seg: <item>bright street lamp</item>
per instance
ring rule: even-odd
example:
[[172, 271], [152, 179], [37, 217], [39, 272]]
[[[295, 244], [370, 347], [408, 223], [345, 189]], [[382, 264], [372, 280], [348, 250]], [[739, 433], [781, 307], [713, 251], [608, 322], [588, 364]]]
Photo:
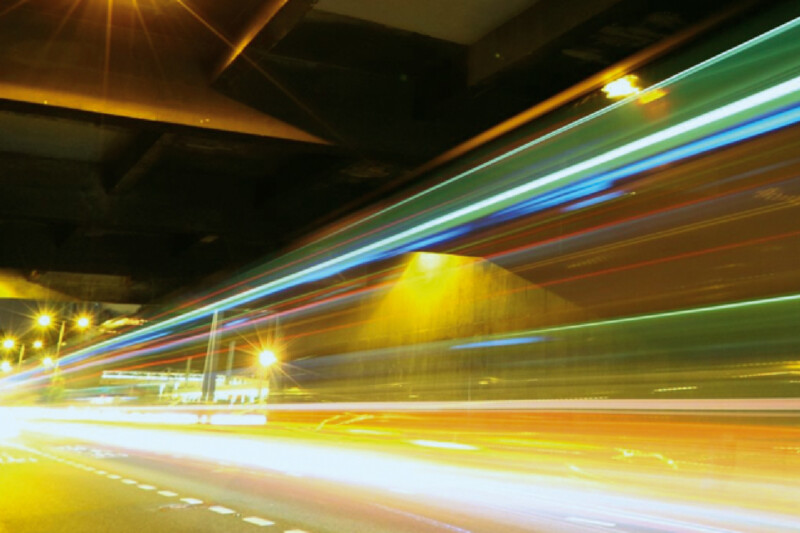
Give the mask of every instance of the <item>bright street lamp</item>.
[[52, 317], [47, 314], [43, 314], [38, 316], [36, 320], [39, 325], [43, 327], [47, 327], [51, 325], [52, 321]]
[[9, 350], [15, 347], [15, 340], [12, 338], [6, 338], [5, 340], [4, 338], [2, 345], [5, 349]]
[[11, 372], [12, 368], [13, 368], [9, 360], [3, 360], [0, 364], [0, 369], [3, 373], [7, 373]]
[[43, 367], [48, 368], [48, 369], [53, 367], [54, 365], [54, 361], [52, 357], [48, 356], [42, 360]]
[[76, 320], [76, 324], [79, 329], [85, 329], [89, 327], [91, 323], [91, 319], [87, 316], [81, 316]]
[[35, 340], [32, 344], [33, 348], [36, 349], [41, 349], [43, 346], [43, 341], [39, 340]]
[[260, 367], [266, 368], [272, 365], [277, 362], [277, 358], [275, 354], [272, 350], [266, 349], [259, 353], [258, 360]]
[[270, 367], [275, 364], [278, 360], [274, 352], [269, 349], [263, 349], [258, 355], [258, 362], [259, 366], [258, 373], [259, 382], [258, 391], [258, 402], [263, 404], [264, 400], [263, 388], [265, 375], [266, 375]]

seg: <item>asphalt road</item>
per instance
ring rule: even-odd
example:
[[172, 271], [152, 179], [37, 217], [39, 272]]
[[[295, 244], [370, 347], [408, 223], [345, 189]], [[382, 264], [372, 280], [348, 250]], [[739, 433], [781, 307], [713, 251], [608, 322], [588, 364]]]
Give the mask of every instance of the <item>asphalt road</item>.
[[473, 413], [469, 420], [470, 431], [457, 432], [459, 418], [448, 415], [372, 417], [338, 415], [319, 421], [273, 423], [261, 428], [42, 420], [0, 415], [0, 533], [121, 532], [219, 532], [260, 531], [292, 533], [502, 533], [584, 531], [663, 533], [799, 532], [800, 433], [794, 413], [724, 414], [664, 414], [554, 413], [534, 414], [494, 412], [486, 420]]
[[[181, 456], [142, 453], [89, 443], [73, 439], [26, 435], [0, 444], [0, 533], [94, 533], [221, 532], [228, 533], [265, 531], [291, 533], [463, 532], [468, 530], [405, 510], [373, 494], [351, 491], [302, 477], [242, 468], [231, 464], [196, 460]], [[491, 531], [491, 524], [472, 523], [480, 529]]]

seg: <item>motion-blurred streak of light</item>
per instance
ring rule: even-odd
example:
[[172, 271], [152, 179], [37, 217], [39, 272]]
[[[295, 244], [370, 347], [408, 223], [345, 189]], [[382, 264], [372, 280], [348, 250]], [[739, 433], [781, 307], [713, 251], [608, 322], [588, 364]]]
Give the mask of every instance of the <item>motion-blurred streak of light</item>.
[[[179, 324], [181, 319], [193, 320], [214, 309], [224, 309], [246, 302], [249, 295], [253, 299], [261, 295], [265, 288], [273, 288], [294, 278], [298, 278], [321, 267], [328, 267], [355, 257], [360, 253], [365, 253], [400, 240], [405, 237], [420, 233], [424, 229], [448, 222], [487, 206], [495, 205], [506, 199], [540, 187], [547, 183], [566, 178], [580, 171], [640, 149], [660, 140], [671, 138], [714, 121], [725, 118], [741, 109], [747, 109], [774, 98], [796, 91], [800, 86], [799, 77], [700, 116], [633, 142], [629, 144], [563, 170], [535, 180], [467, 207], [462, 208], [443, 216], [372, 244], [283, 278], [252, 289], [242, 294], [226, 298], [214, 305], [208, 306], [122, 336], [129, 337], [130, 342], [136, 342], [142, 333], [151, 331], [155, 333], [164, 328]], [[80, 367], [85, 368], [106, 363], [159, 352], [202, 338], [203, 332], [195, 335], [145, 350], [133, 350], [103, 360], [86, 363]], [[110, 345], [118, 344], [124, 339], [112, 339], [91, 347], [85, 348], [67, 356], [69, 362], [77, 362]], [[762, 134], [768, 124], [777, 127], [784, 125], [782, 121], [757, 121], [760, 127], [739, 130], [744, 135]], [[695, 152], [683, 150], [682, 154], [690, 154]]]
[[[788, 302], [800, 301], [800, 293], [783, 296], [691, 308], [666, 311], [588, 322], [583, 322], [496, 334], [478, 338], [472, 337], [426, 343], [419, 347], [427, 349], [431, 357], [447, 357], [448, 350], [456, 350], [473, 347], [501, 347], [505, 345], [531, 344], [541, 342], [547, 342], [558, 338], [551, 335], [569, 331], [650, 321], [662, 319], [759, 307]], [[315, 368], [333, 367], [345, 361], [358, 357], [367, 357], [371, 359], [392, 358], [398, 356], [397, 349], [392, 347], [327, 355], [326, 357], [304, 360], [303, 364], [306, 369]], [[401, 354], [405, 357], [415, 357], [414, 353]]]
[[466, 349], [485, 348], [511, 346], [541, 342], [547, 340], [547, 338], [538, 336], [532, 337], [515, 337], [503, 339], [492, 340], [456, 345], [450, 347], [451, 350]]
[[[736, 54], [753, 47], [771, 38], [800, 25], [800, 18], [796, 18], [783, 24], [676, 74], [648, 88], [640, 94], [616, 102], [540, 137], [458, 174], [440, 183], [390, 205], [379, 211], [372, 213], [325, 236], [330, 237], [356, 227], [418, 199], [484, 169], [575, 128], [585, 123], [598, 118], [638, 98], [642, 98], [651, 92], [662, 93], [664, 88], [693, 74], [718, 63]], [[312, 246], [312, 243], [305, 247]]]
[[[127, 347], [123, 351], [107, 358], [97, 359], [81, 364], [77, 364], [97, 353], [89, 352], [68, 362], [72, 365], [61, 370], [63, 375], [84, 371], [97, 366], [106, 365], [134, 358], [140, 358], [151, 357], [160, 353], [180, 348], [202, 340], [207, 336], [207, 331], [202, 325], [187, 332], [181, 337], [170, 341], [148, 346], [142, 346], [147, 342], [164, 337], [167, 333], [162, 333], [149, 336], [144, 339], [136, 339], [135, 344], [140, 347], [134, 350], [132, 345]], [[288, 317], [319, 308], [334, 302], [341, 303], [356, 297], [385, 288], [388, 284], [382, 284], [377, 286], [367, 287], [345, 294], [336, 295], [330, 298], [291, 308], [285, 311], [247, 321], [224, 325], [220, 328], [220, 332], [229, 332], [254, 326], [264, 322], [272, 321], [277, 317]], [[42, 375], [35, 371], [29, 371], [24, 374], [18, 375], [17, 380], [23, 379], [28, 380], [32, 383], [49, 379], [47, 375]], [[309, 332], [285, 336], [284, 340], [289, 341], [297, 338], [321, 333], [322, 331], [316, 330]], [[346, 324], [335, 328], [328, 328], [324, 331], [352, 326], [354, 324]], [[194, 357], [198, 354], [181, 357], [175, 361]]]
[[[69, 374], [87, 369], [91, 367], [131, 358], [141, 358], [156, 355], [166, 350], [173, 350], [200, 340], [204, 339], [207, 333], [203, 325], [184, 332], [181, 337], [166, 343], [146, 346], [148, 342], [160, 339], [168, 334], [164, 332], [142, 338], [137, 338], [135, 344], [128, 345], [125, 351], [120, 353], [113, 357], [83, 365], [74, 364], [96, 354], [91, 352], [78, 359], [71, 361], [72, 366], [62, 369], [62, 374]], [[293, 316], [322, 307], [333, 302], [340, 303], [362, 295], [367, 292], [372, 292], [384, 288], [385, 284], [376, 286], [366, 287], [350, 293], [336, 295], [330, 298], [314, 302], [301, 306], [296, 306], [282, 312], [254, 318], [237, 319], [220, 327], [220, 332], [231, 332], [250, 327], [282, 317]], [[34, 374], [27, 373], [21, 376], [28, 378], [33, 377]], [[189, 356], [185, 356], [175, 360], [185, 360]], [[135, 345], [139, 347], [134, 350]]]
[[[746, 186], [740, 188], [653, 210], [632, 216], [534, 242], [488, 254], [482, 254], [489, 260], [506, 260], [512, 256], [532, 252], [545, 246], [575, 238], [589, 238], [601, 231], [617, 231], [624, 226], [667, 214], [675, 214], [686, 208], [693, 208], [741, 193], [749, 193], [764, 186]], [[628, 246], [656, 240], [724, 223], [769, 213], [790, 206], [777, 204], [763, 206], [718, 217], [684, 225], [626, 240], [615, 239], [613, 243], [594, 248], [593, 253], [605, 253]], [[569, 256], [562, 253], [557, 257], [546, 259], [538, 259], [535, 266], [517, 268], [514, 272], [522, 272], [530, 269], [555, 264], [564, 260]], [[474, 251], [466, 251], [464, 255], [479, 255]], [[519, 236], [511, 234], [510, 238], [516, 238]], [[497, 242], [486, 240], [495, 244]]]
[[[540, 286], [545, 287], [562, 283], [661, 263], [701, 255], [757, 244], [761, 244], [794, 236], [800, 235], [800, 230], [783, 234], [748, 240], [682, 254], [645, 261], [633, 264], [579, 275], [544, 283]], [[546, 341], [546, 337], [514, 337], [452, 346], [450, 349], [459, 349], [495, 347]], [[126, 359], [132, 357], [152, 356], [167, 349], [171, 349], [200, 340], [205, 336], [205, 332], [201, 331], [192, 336], [173, 341], [166, 345], [161, 345], [119, 355]], [[319, 329], [298, 334], [285, 336], [285, 340], [290, 340], [301, 337], [315, 335], [333, 330], [356, 326], [365, 322], [361, 322], [341, 324], [330, 328]], [[249, 326], [274, 319], [275, 315], [263, 316], [251, 322], [238, 322], [224, 326], [220, 330], [233, 331], [245, 326]], [[321, 301], [298, 308], [294, 308], [278, 314], [282, 317], [288, 317], [307, 309], [315, 309], [329, 302]], [[81, 370], [85, 367], [78, 367], [72, 371]], [[359, 296], [364, 291], [357, 291]]]
[[795, 107], [766, 117], [751, 121], [745, 124], [673, 149], [622, 167], [568, 187], [534, 199], [529, 206], [527, 202], [498, 212], [493, 216], [507, 214], [504, 218], [512, 218], [521, 214], [527, 214], [546, 209], [586, 196], [613, 186], [617, 180], [636, 175], [643, 172], [751, 138], [797, 123], [800, 119], [800, 107]]
[[[325, 239], [355, 228], [375, 218], [386, 214], [396, 209], [503, 161], [526, 150], [598, 118], [618, 108], [647, 95], [651, 92], [662, 92], [668, 86], [781, 34], [800, 25], [800, 18], [796, 18], [684, 70], [648, 88], [640, 94], [618, 101], [542, 136], [469, 169], [426, 189], [352, 222], [325, 235]], [[224, 287], [191, 302], [184, 304], [181, 308], [200, 303], [229, 289], [243, 285], [300, 262], [320, 255], [323, 251], [308, 250], [310, 253], [303, 258], [258, 274], [238, 282], [232, 287]], [[342, 246], [350, 243], [365, 235], [370, 235], [378, 232], [379, 228], [363, 232], [338, 244]], [[318, 243], [314, 241], [295, 250], [296, 254], [313, 247]], [[393, 227], [399, 222], [394, 220], [385, 227]]]
[[[595, 271], [541, 283], [538, 286], [543, 288], [561, 284], [634, 269], [705, 255], [740, 248], [757, 245], [793, 237], [800, 236], [800, 230], [781, 234], [747, 240], [689, 252], [647, 260]], [[522, 272], [529, 269], [518, 269], [515, 273]]]
[[[751, 191], [761, 186], [746, 185], [722, 192], [717, 192], [715, 184], [714, 194], [681, 202], [635, 215], [549, 238], [496, 252], [488, 253], [480, 251], [479, 245], [491, 244], [495, 249], [502, 243], [530, 237], [546, 230], [559, 227], [564, 216], [549, 217], [546, 222], [535, 222], [522, 228], [514, 228], [498, 234], [493, 233], [480, 239], [457, 246], [447, 252], [474, 256], [479, 255], [491, 260], [518, 253], [523, 253], [554, 242], [581, 236], [589, 235], [595, 232], [619, 227], [625, 224], [641, 221], [648, 218], [686, 208], [703, 204], [707, 202], [747, 191]], [[765, 171], [778, 169], [800, 162], [800, 157], [771, 164], [731, 176], [723, 181], [727, 182], [754, 176]], [[571, 216], [571, 220], [583, 220], [587, 215]], [[592, 213], [597, 214], [610, 211], [613, 207], [608, 207], [602, 211]], [[697, 189], [699, 191], [711, 188], [708, 184]]]
[[573, 211], [597, 205], [610, 201], [623, 195], [623, 191], [618, 191], [600, 195], [584, 200], [576, 202], [562, 209], [566, 212]]
[[[342, 484], [342, 490], [355, 487], [420, 495], [427, 505], [437, 505], [462, 511], [469, 508], [484, 518], [489, 513], [496, 513], [509, 523], [525, 527], [536, 516], [548, 518], [555, 514], [572, 517], [578, 504], [583, 516], [603, 520], [624, 520], [631, 526], [639, 529], [713, 533], [733, 533], [731, 529], [717, 525], [735, 523], [748, 530], [791, 531], [796, 524], [795, 517], [780, 513], [723, 505], [715, 501], [687, 500], [637, 495], [618, 490], [601, 490], [565, 481], [554, 483], [553, 477], [539, 473], [515, 472], [490, 467], [467, 467], [443, 460], [422, 460], [410, 454], [395, 450], [391, 454], [379, 449], [352, 449], [331, 446], [320, 440], [293, 440], [242, 438], [238, 435], [117, 426], [109, 428], [99, 424], [30, 421], [25, 426], [35, 432], [67, 438], [73, 438], [126, 449], [219, 462], [228, 462]], [[185, 416], [173, 413], [178, 422], [184, 422]], [[466, 453], [482, 453], [475, 449]]]
[[496, 206], [537, 189], [631, 154], [658, 143], [672, 140], [679, 136], [729, 118], [800, 90], [800, 76], [792, 79], [737, 101], [642, 138], [600, 155], [516, 187], [465, 207], [461, 208], [380, 240], [280, 278], [178, 316], [167, 319], [144, 329], [168, 327], [184, 321], [197, 319], [215, 310], [221, 310], [239, 305], [296, 284], [299, 280], [338, 265], [351, 265], [354, 260], [380, 250], [385, 250], [401, 241], [421, 234], [432, 229], [445, 228], [447, 224], [466, 221], [467, 216], [477, 217], [483, 210]]
[[667, 318], [686, 316], [762, 306], [779, 303], [796, 301], [800, 301], [800, 293], [761, 299], [741, 301], [715, 305], [669, 311], [604, 320], [535, 329], [516, 333], [520, 335], [536, 335], [583, 329], [622, 324], [649, 321]]
[[94, 353], [134, 342], [140, 335], [158, 331], [197, 320], [214, 311], [229, 309], [313, 279], [318, 279], [374, 259], [410, 241], [466, 223], [526, 198], [537, 190], [571, 178], [576, 179], [589, 172], [633, 156], [645, 150], [672, 149], [679, 145], [681, 136], [706, 131], [714, 127], [728, 128], [733, 120], [751, 120], [766, 111], [762, 107], [796, 94], [800, 87], [800, 76], [783, 82], [613, 149], [544, 176], [537, 177], [520, 185], [400, 231], [318, 263], [217, 301], [140, 329], [77, 351], [64, 357], [69, 361]]

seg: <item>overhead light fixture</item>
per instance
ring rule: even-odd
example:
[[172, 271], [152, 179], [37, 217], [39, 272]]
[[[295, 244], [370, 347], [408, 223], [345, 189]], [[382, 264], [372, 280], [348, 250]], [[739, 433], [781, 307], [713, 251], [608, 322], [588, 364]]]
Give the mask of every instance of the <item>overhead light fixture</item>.
[[627, 97], [641, 92], [641, 88], [637, 85], [638, 77], [634, 75], [627, 75], [608, 83], [601, 89], [609, 99], [614, 99]]

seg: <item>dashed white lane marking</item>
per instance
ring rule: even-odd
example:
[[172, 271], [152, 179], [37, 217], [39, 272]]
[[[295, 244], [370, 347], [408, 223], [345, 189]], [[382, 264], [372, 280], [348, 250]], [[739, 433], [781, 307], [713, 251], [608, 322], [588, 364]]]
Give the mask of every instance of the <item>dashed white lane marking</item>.
[[244, 522], [247, 522], [261, 527], [270, 526], [275, 524], [275, 522], [258, 517], [248, 517], [243, 519]]
[[578, 523], [588, 524], [593, 525], [604, 527], [616, 527], [615, 523], [608, 522], [578, 517], [567, 517], [565, 520], [569, 522]]
[[[53, 459], [87, 471], [91, 471], [98, 475], [103, 475], [110, 479], [117, 480], [121, 479], [121, 483], [129, 485], [137, 485], [140, 489], [149, 491], [157, 489], [154, 485], [140, 484], [136, 481], [131, 479], [122, 479], [121, 476], [114, 474], [109, 474], [105, 471], [56, 457], [52, 457]], [[252, 516], [241, 519], [245, 522], [261, 527], [272, 526], [276, 522], [258, 517]], [[616, 524], [574, 517], [568, 517], [566, 521], [589, 523], [613, 528]], [[216, 513], [224, 515], [234, 514], [237, 512], [232, 509], [221, 506], [210, 506], [209, 510]], [[200, 505], [204, 501], [194, 498], [182, 498], [181, 501], [191, 505]], [[162, 490], [157, 493], [166, 497], [176, 497], [178, 494], [172, 491]], [[304, 530], [294, 529], [289, 530], [285, 530], [284, 533], [309, 533]], [[32, 457], [31, 460], [36, 461]]]

